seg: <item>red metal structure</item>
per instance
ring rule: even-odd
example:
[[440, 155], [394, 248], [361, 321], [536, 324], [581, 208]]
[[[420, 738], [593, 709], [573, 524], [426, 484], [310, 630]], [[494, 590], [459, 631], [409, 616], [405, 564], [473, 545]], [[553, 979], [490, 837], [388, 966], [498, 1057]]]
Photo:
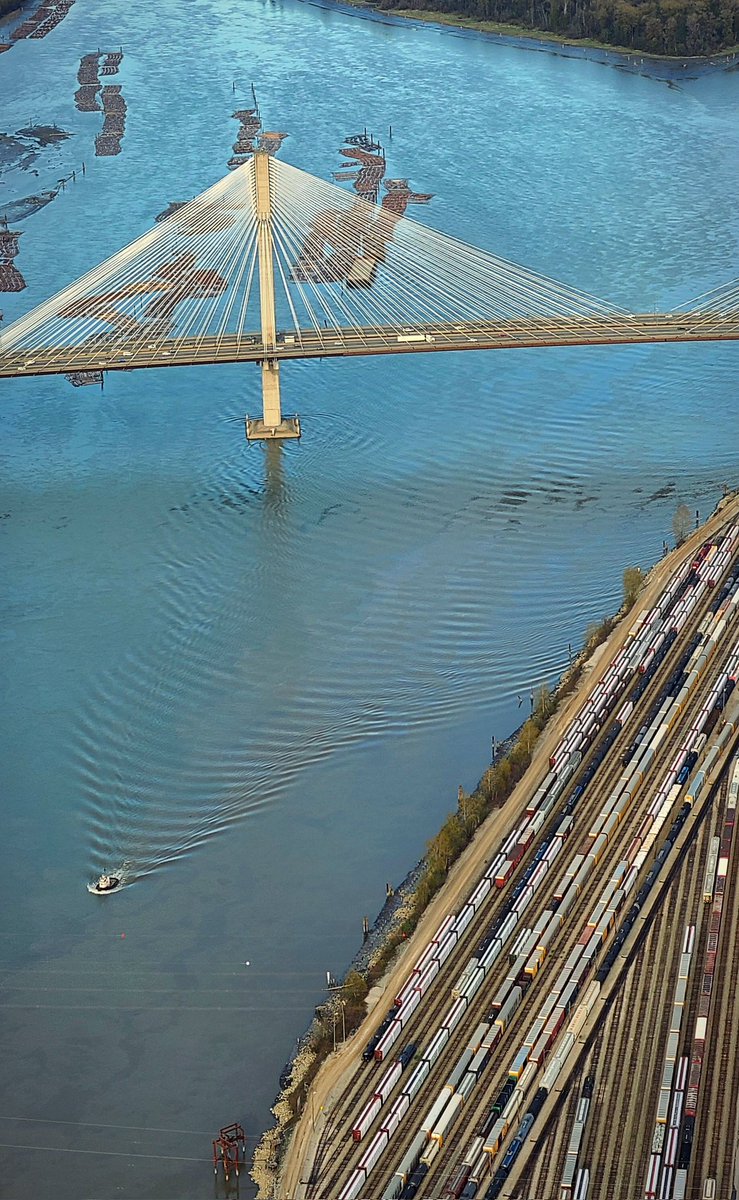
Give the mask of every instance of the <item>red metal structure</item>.
[[246, 1140], [243, 1128], [238, 1122], [220, 1129], [218, 1138], [212, 1141], [214, 1174], [218, 1174], [219, 1162], [223, 1165], [224, 1179], [228, 1180], [232, 1172], [238, 1177], [240, 1167], [245, 1166]]

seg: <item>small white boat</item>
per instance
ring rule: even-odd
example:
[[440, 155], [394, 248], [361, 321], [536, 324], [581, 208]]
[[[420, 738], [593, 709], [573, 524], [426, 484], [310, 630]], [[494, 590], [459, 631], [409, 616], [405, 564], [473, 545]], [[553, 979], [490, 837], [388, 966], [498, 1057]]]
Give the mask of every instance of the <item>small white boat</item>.
[[100, 895], [109, 893], [118, 890], [122, 885], [122, 880], [119, 875], [109, 874], [102, 874], [98, 879], [88, 884], [87, 887], [89, 892]]

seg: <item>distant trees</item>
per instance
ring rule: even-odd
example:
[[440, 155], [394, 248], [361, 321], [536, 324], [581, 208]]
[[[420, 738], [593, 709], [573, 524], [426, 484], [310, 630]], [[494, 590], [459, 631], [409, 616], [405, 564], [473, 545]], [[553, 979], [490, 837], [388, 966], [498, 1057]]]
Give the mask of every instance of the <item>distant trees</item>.
[[[677, 56], [705, 56], [739, 44], [739, 6], [735, 0], [569, 0], [414, 0], [413, 7], [476, 20], [515, 25], [557, 34], [570, 39], [593, 39], [607, 44], [637, 49], [653, 54]], [[376, 0], [381, 8], [408, 8], [408, 0]]]

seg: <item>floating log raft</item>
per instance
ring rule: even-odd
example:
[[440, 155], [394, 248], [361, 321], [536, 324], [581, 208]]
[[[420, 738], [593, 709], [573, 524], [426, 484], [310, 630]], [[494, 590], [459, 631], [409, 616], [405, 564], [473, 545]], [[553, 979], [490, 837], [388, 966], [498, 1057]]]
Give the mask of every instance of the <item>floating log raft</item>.
[[6, 222], [0, 224], [0, 292], [18, 292], [24, 290], [27, 285], [25, 280], [13, 261], [19, 252], [18, 240], [22, 235], [22, 231], [9, 229]]
[[258, 143], [259, 149], [271, 156], [277, 153], [282, 143], [288, 134], [284, 132], [264, 132], [259, 135], [259, 141]]
[[261, 119], [257, 108], [235, 110], [231, 117], [239, 121], [240, 127], [233, 148], [234, 153], [227, 163], [230, 170], [246, 164], [256, 149], [263, 150], [269, 155], [275, 155], [288, 134], [284, 132], [261, 131]]
[[349, 145], [341, 148], [339, 152], [343, 156], [356, 162], [359, 166], [354, 185], [355, 190], [360, 197], [371, 203], [377, 203], [380, 185], [385, 175], [386, 165], [384, 154], [382, 147], [378, 147], [380, 153], [371, 153], [353, 141]]
[[361, 199], [377, 204], [381, 184], [386, 190], [381, 202], [381, 212], [358, 205], [348, 212], [326, 212], [318, 215], [305, 239], [292, 269], [292, 279], [301, 282], [342, 282], [350, 289], [367, 289], [373, 287], [379, 266], [385, 261], [388, 246], [392, 240], [396, 224], [410, 203], [428, 203], [432, 198], [432, 194], [412, 192], [407, 179], [385, 179], [386, 161], [383, 147], [365, 130], [363, 134], [349, 135], [339, 153], [356, 165], [356, 169], [340, 170], [333, 173], [334, 179], [353, 183], [354, 190]]
[[78, 110], [84, 112], [100, 111], [100, 107], [97, 96], [101, 89], [101, 85], [97, 83], [93, 85], [83, 85], [75, 92], [75, 105]]
[[123, 52], [119, 51], [106, 54], [105, 60], [100, 68], [100, 74], [105, 76], [117, 74], [118, 70], [123, 57]]
[[39, 39], [45, 37], [62, 21], [76, 0], [46, 0], [10, 34], [12, 42], [30, 38]]
[[127, 106], [120, 85], [101, 85], [99, 77], [117, 74], [123, 58], [123, 51], [105, 52], [100, 50], [82, 56], [77, 75], [80, 86], [75, 94], [75, 104], [78, 110], [84, 112], [103, 111], [105, 115], [102, 131], [95, 139], [95, 151], [97, 156], [113, 156], [119, 154], [121, 149], [120, 141], [124, 135]]
[[121, 93], [121, 85], [107, 85], [102, 88], [101, 95], [102, 105], [105, 116], [102, 132], [95, 138], [96, 156], [110, 156], [120, 154], [121, 147], [120, 143], [125, 131], [127, 104]]
[[81, 59], [77, 75], [78, 82], [82, 85], [98, 84], [99, 62], [101, 55], [100, 51], [97, 52], [84, 55]]
[[403, 216], [409, 203], [426, 204], [433, 198], [433, 194], [421, 193], [415, 193], [410, 188], [407, 179], [386, 179], [383, 185], [386, 190], [386, 194], [382, 199], [382, 209], [398, 216]]

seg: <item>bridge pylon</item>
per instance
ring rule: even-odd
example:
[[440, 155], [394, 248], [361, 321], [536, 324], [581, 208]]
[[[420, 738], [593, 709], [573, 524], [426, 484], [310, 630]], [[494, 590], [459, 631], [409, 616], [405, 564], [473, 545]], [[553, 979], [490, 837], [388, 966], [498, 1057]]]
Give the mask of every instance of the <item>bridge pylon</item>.
[[300, 438], [301, 430], [298, 416], [283, 418], [281, 410], [279, 363], [275, 355], [277, 334], [275, 304], [273, 219], [270, 168], [271, 157], [264, 151], [258, 150], [253, 155], [254, 172], [255, 210], [257, 223], [258, 267], [262, 342], [265, 350], [265, 358], [261, 360], [262, 378], [263, 418], [246, 418], [246, 436], [248, 441]]

